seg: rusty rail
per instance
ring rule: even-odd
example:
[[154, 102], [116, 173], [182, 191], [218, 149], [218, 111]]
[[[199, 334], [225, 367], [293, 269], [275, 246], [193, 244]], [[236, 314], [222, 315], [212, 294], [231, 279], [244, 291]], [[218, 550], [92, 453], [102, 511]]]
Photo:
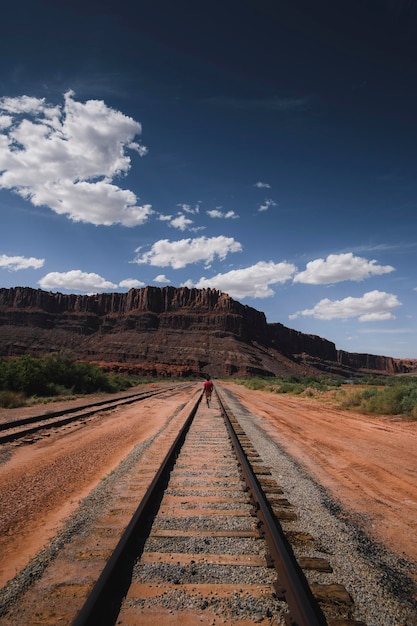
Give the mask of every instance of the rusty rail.
[[273, 564], [277, 572], [276, 591], [287, 602], [289, 609], [289, 613], [286, 619], [288, 626], [327, 626], [327, 621], [317, 601], [310, 590], [308, 583], [278, 522], [272, 512], [266, 497], [253, 471], [229, 417], [229, 410], [216, 391], [221, 409], [234, 449], [239, 461], [243, 475], [253, 498], [262, 533], [268, 546]]
[[[173, 389], [178, 387], [167, 387], [167, 388], [136, 393], [114, 399], [108, 399], [87, 403], [82, 406], [53, 411], [44, 414], [18, 419], [13, 421], [0, 424], [0, 431], [11, 431], [8, 433], [0, 435], [0, 444], [8, 443], [37, 432], [40, 430], [63, 426], [76, 420], [89, 417], [99, 412], [105, 411], [152, 397]], [[14, 430], [26, 425], [28, 426], [19, 430]]]
[[130, 583], [129, 575], [134, 560], [143, 544], [149, 523], [149, 516], [159, 503], [167, 481], [167, 476], [174, 463], [199, 406], [202, 397], [201, 393], [189, 414], [183, 426], [165, 457], [137, 509], [82, 608], [73, 622], [73, 626], [103, 626], [114, 624], [118, 614], [123, 596]]

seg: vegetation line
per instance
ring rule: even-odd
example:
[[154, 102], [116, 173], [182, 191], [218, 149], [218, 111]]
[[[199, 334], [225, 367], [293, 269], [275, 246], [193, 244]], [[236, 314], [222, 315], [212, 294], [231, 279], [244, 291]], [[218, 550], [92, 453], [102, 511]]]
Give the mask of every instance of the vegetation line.
[[0, 359], [0, 407], [7, 408], [13, 408], [35, 403], [39, 399], [63, 398], [70, 399], [75, 396], [100, 392], [111, 393], [123, 391], [139, 383], [125, 376], [108, 374], [96, 365], [75, 361], [75, 358], [68, 354], [58, 354], [54, 353], [40, 358], [25, 355], [18, 358]]
[[249, 389], [281, 394], [301, 395], [305, 397], [315, 397], [319, 399], [331, 399], [335, 401], [340, 409], [351, 409], [366, 414], [401, 415], [417, 419], [417, 377], [413, 376], [377, 377], [367, 376], [347, 382], [341, 378], [321, 377], [304, 377], [290, 376], [281, 378], [266, 378], [236, 379], [235, 382], [244, 386]]

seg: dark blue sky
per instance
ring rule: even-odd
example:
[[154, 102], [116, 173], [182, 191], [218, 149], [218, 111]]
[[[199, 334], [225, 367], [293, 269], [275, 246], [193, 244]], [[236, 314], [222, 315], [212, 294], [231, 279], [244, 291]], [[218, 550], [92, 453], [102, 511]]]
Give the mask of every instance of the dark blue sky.
[[23, 285], [55, 291], [86, 293], [123, 290], [147, 284], [219, 288], [243, 303], [264, 311], [268, 320], [333, 340], [339, 349], [416, 358], [417, 162], [417, 3], [385, 0], [238, 2], [141, 1], [112, 3], [88, 1], [67, 3], [24, 1], [3, 7], [0, 47], [0, 287]]

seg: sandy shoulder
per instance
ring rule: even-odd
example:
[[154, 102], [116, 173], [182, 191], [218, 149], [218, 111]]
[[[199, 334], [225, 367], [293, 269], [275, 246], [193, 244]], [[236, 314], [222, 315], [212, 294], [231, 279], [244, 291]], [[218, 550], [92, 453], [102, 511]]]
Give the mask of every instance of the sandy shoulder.
[[67, 518], [74, 512], [81, 502], [104, 477], [114, 470], [136, 445], [149, 439], [161, 429], [180, 403], [189, 400], [190, 391], [162, 398], [149, 398], [139, 403], [114, 410], [94, 419], [85, 426], [72, 426], [62, 431], [51, 432], [49, 436], [33, 444], [11, 448], [11, 453], [2, 459], [0, 467], [0, 552], [2, 556], [0, 563], [0, 588], [19, 571], [51, 540]]
[[248, 390], [237, 384], [227, 383], [226, 387], [236, 396], [247, 409], [263, 419], [265, 432], [278, 443], [341, 502], [344, 508], [354, 515], [369, 535], [406, 559], [417, 564], [417, 421], [394, 416], [367, 416], [340, 410], [317, 400]]

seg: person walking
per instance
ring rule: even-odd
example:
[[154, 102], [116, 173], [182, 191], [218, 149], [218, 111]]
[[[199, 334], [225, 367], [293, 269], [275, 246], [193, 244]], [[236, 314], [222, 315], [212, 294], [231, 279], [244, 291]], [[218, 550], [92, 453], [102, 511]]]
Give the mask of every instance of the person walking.
[[214, 386], [209, 376], [208, 376], [205, 381], [203, 387], [203, 391], [205, 395], [206, 401], [208, 407], [211, 400], [211, 397]]

